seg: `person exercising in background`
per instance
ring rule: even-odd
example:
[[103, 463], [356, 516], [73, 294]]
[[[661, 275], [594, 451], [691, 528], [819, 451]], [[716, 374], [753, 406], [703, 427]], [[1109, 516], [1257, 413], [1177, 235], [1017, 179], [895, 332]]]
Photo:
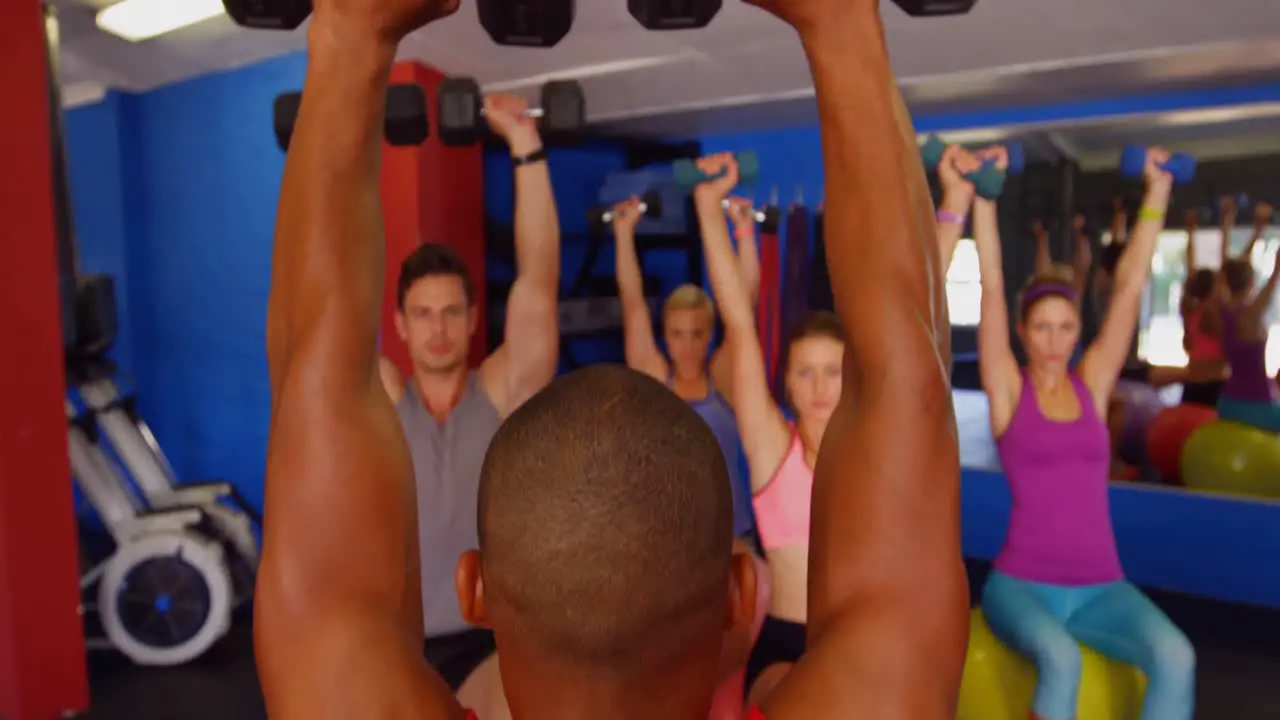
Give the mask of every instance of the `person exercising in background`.
[[490, 441], [503, 419], [552, 379], [556, 369], [558, 348], [557, 305], [560, 263], [558, 219], [545, 156], [535, 121], [523, 116], [524, 101], [513, 96], [491, 95], [485, 99], [485, 117], [493, 131], [506, 141], [514, 163], [516, 203], [514, 225], [517, 273], [507, 306], [504, 343], [476, 369], [468, 368], [467, 355], [478, 320], [469, 270], [449, 245], [423, 244], [402, 262], [398, 280], [396, 328], [412, 359], [412, 375], [406, 384], [385, 361], [380, 364], [384, 385], [394, 404], [412, 457], [417, 487], [425, 656], [446, 681], [470, 705], [481, 705], [481, 699], [500, 695], [493, 632], [470, 626], [464, 619], [453, 590], [457, 557], [477, 544], [476, 509], [481, 466]]
[[1036, 242], [1036, 252], [1034, 264], [1035, 274], [1041, 276], [1057, 274], [1071, 277], [1070, 288], [1076, 297], [1083, 297], [1086, 289], [1092, 258], [1091, 242], [1086, 230], [1087, 224], [1083, 215], [1074, 215], [1072, 222], [1072, 228], [1074, 236], [1074, 251], [1072, 263], [1068, 266], [1055, 263], [1051, 251], [1049, 233], [1043, 222], [1038, 220], [1033, 223], [1032, 234]]
[[982, 314], [978, 332], [981, 380], [990, 402], [991, 426], [1014, 499], [1006, 542], [983, 591], [982, 608], [994, 635], [1036, 664], [1038, 677], [1032, 710], [1032, 720], [1070, 720], [1075, 717], [1082, 661], [1077, 641], [1143, 670], [1148, 682], [1142, 715], [1143, 720], [1191, 720], [1193, 710], [1195, 653], [1185, 635], [1123, 575], [1111, 522], [1108, 491], [1109, 441], [1104, 419], [1109, 398], [1127, 357], [1171, 191], [1172, 179], [1161, 167], [1168, 152], [1151, 149], [1145, 171], [1147, 190], [1132, 236], [1116, 266], [1111, 303], [1099, 334], [1073, 369], [1069, 363], [1080, 333], [1079, 299], [1074, 288], [1058, 276], [1034, 276], [1019, 296], [1018, 334], [1029, 360], [1021, 369], [1011, 347], [996, 205], [992, 200], [975, 200], [974, 227], [982, 280]]
[[1179, 307], [1184, 329], [1183, 347], [1188, 357], [1188, 380], [1183, 384], [1182, 402], [1216, 408], [1229, 372], [1220, 338], [1216, 334], [1221, 328], [1206, 319], [1205, 310], [1214, 293], [1217, 273], [1210, 269], [1198, 267], [1195, 237], [1199, 227], [1199, 210], [1188, 210], [1184, 216], [1188, 236], [1186, 252], [1186, 278]]
[[746, 681], [748, 706], [760, 703], [805, 653], [811, 510], [814, 481], [814, 465], [830, 419], [840, 400], [845, 348], [840, 323], [829, 313], [813, 313], [798, 325], [786, 342], [783, 371], [788, 403], [796, 421], [789, 422], [773, 398], [756, 327], [749, 283], [736, 259], [721, 209], [723, 199], [733, 190], [739, 180], [735, 156], [725, 153], [698, 160], [698, 169], [710, 179], [696, 188], [694, 195], [711, 285], [720, 306], [725, 330], [723, 352], [732, 373], [733, 406], [742, 427], [759, 532], [774, 586], [768, 613], [748, 663]]
[[[730, 401], [732, 388], [727, 356], [722, 345], [707, 357], [714, 332], [715, 306], [702, 287], [686, 283], [671, 293], [663, 304], [662, 323], [667, 356], [663, 355], [655, 339], [636, 246], [635, 228], [642, 215], [640, 198], [633, 197], [612, 207], [616, 250], [616, 273], [623, 316], [626, 360], [628, 366], [664, 382], [708, 423], [717, 437], [729, 467], [734, 500], [734, 527], [737, 537], [752, 536], [755, 526], [748, 485], [741, 465], [742, 444]], [[754, 215], [749, 201], [733, 197], [728, 208], [738, 245], [735, 261], [746, 284], [752, 308], [758, 296], [761, 273]]]
[[1266, 323], [1280, 278], [1280, 253], [1276, 253], [1275, 266], [1263, 286], [1255, 290], [1256, 276], [1251, 260], [1253, 249], [1268, 229], [1273, 209], [1264, 202], [1255, 207], [1253, 234], [1243, 252], [1233, 257], [1230, 250], [1230, 236], [1236, 222], [1237, 208], [1233, 199], [1225, 198], [1221, 202], [1222, 244], [1223, 264], [1214, 293], [1206, 304], [1204, 317], [1210, 324], [1210, 329], [1221, 337], [1224, 354], [1230, 368], [1230, 375], [1223, 388], [1217, 409], [1220, 418], [1252, 426], [1270, 432], [1280, 432], [1280, 409], [1276, 384], [1266, 369], [1266, 353], [1270, 333]]
[[[365, 717], [455, 720], [472, 717], [421, 655], [422, 603], [413, 461], [400, 424], [378, 377], [376, 344], [385, 256], [378, 197], [384, 100], [398, 43], [410, 32], [458, 9], [448, 0], [316, 0], [308, 32], [308, 72], [279, 202], [267, 339], [273, 405], [267, 464], [265, 542], [255, 601], [255, 648], [268, 714], [285, 720]], [[954, 719], [967, 639], [968, 591], [960, 550], [959, 453], [945, 364], [948, 327], [926, 183], [889, 63], [878, 2], [871, 0], [759, 0], [758, 4], [796, 28], [811, 66], [822, 129], [828, 196], [842, 199], [827, 208], [827, 257], [845, 337], [844, 395], [834, 411], [816, 464], [808, 589], [809, 652], [752, 714], [753, 719], [873, 718]], [[723, 455], [706, 423], [659, 382], [625, 368], [599, 366], [556, 380], [510, 415], [493, 438], [481, 474], [477, 517], [480, 549], [459, 560], [456, 588], [466, 619], [495, 631], [506, 695], [515, 718], [704, 720], [710, 706], [727, 628], [751, 617], [754, 589], [750, 559], [732, 553], [732, 500]]]

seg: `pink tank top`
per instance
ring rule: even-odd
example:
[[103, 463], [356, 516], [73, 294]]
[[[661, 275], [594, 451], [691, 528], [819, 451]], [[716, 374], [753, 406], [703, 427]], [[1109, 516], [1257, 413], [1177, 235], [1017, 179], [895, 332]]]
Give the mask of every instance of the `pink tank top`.
[[763, 547], [767, 550], [773, 548], [807, 546], [809, 541], [813, 484], [813, 472], [806, 462], [804, 445], [798, 433], [794, 433], [790, 447], [785, 457], [772, 479], [753, 499], [757, 528]]
[[1201, 328], [1203, 313], [1203, 308], [1197, 308], [1187, 314], [1184, 329], [1184, 333], [1188, 339], [1188, 355], [1191, 360], [1214, 361], [1223, 359], [1224, 354], [1222, 344], [1220, 339], [1204, 332]]

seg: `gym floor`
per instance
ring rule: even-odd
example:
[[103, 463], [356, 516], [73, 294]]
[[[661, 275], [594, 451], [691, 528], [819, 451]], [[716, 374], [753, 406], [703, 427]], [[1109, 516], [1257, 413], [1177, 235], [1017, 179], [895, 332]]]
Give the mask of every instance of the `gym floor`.
[[[162, 669], [140, 669], [108, 653], [95, 653], [90, 656], [93, 708], [86, 717], [101, 720], [247, 720], [266, 717], [253, 659], [251, 618], [246, 612], [226, 638], [201, 660], [183, 667]], [[1197, 720], [1274, 720], [1280, 700], [1280, 612], [1227, 604], [1155, 592], [1153, 598], [1190, 637], [1198, 651], [1198, 685]], [[976, 596], [988, 570], [983, 563], [970, 563], [970, 584]]]

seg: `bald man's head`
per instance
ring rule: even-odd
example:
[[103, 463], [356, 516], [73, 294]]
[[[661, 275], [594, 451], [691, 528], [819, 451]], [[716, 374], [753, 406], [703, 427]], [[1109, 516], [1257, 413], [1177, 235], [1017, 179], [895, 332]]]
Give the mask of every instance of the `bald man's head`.
[[509, 417], [492, 440], [481, 474], [479, 520], [485, 613], [501, 641], [506, 632], [566, 663], [596, 666], [656, 662], [683, 652], [682, 645], [706, 637], [700, 630], [721, 631], [727, 616], [732, 536], [732, 505], [728, 469], [712, 431], [690, 407], [654, 379], [620, 366], [595, 366], [558, 378]]

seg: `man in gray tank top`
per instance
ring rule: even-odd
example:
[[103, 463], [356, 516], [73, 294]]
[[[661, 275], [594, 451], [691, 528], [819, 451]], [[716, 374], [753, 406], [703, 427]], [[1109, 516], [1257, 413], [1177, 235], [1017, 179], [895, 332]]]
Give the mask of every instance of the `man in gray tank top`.
[[509, 295], [504, 343], [475, 370], [467, 366], [467, 352], [478, 320], [468, 268], [448, 245], [424, 244], [403, 260], [398, 283], [397, 335], [407, 344], [412, 363], [411, 376], [403, 383], [384, 360], [382, 379], [396, 406], [412, 459], [416, 480], [423, 619], [427, 658], [456, 692], [478, 668], [495, 653], [492, 632], [469, 626], [463, 619], [453, 580], [460, 555], [477, 546], [477, 503], [480, 472], [488, 445], [503, 419], [554, 378], [558, 357], [557, 304], [560, 262], [558, 221], [545, 154], [534, 120], [523, 117], [525, 102], [512, 96], [488, 96], [485, 101], [486, 117], [493, 131], [507, 141], [514, 164], [516, 201], [514, 224], [517, 276]]

